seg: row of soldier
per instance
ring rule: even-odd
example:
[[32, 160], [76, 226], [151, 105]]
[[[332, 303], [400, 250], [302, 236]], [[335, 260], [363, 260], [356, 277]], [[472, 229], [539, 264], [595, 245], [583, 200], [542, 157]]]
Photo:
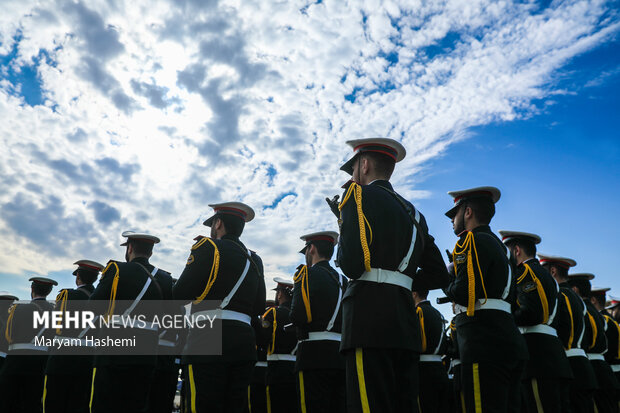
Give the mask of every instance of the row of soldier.
[[[32, 278], [32, 304], [14, 306], [5, 325], [9, 351], [0, 374], [0, 400], [2, 411], [70, 411], [113, 412], [170, 411], [178, 374], [182, 367], [184, 411], [193, 412], [403, 412], [461, 411], [472, 412], [563, 412], [618, 411], [618, 384], [610, 364], [618, 364], [618, 325], [613, 318], [595, 311], [589, 301], [591, 275], [567, 275], [572, 259], [544, 255], [536, 260], [537, 235], [503, 230], [501, 241], [489, 228], [501, 192], [492, 186], [449, 192], [455, 202], [447, 213], [458, 239], [447, 267], [421, 213], [395, 191], [389, 181], [396, 164], [405, 157], [405, 149], [395, 140], [379, 138], [350, 141], [355, 154], [340, 168], [352, 176], [339, 203], [339, 196], [326, 200], [338, 221], [340, 234], [327, 231], [303, 236], [305, 263], [298, 268], [292, 282], [277, 278], [277, 305], [267, 307], [262, 260], [240, 241], [245, 224], [255, 217], [252, 208], [239, 202], [211, 205], [216, 213], [204, 223], [211, 228], [210, 237], [198, 237], [178, 281], [148, 262], [157, 238], [146, 233], [126, 233], [126, 263], [112, 261], [104, 268], [91, 261], [79, 261], [76, 276], [77, 289], [62, 290], [56, 305], [76, 300], [180, 300], [191, 305], [192, 314], [209, 313], [208, 299], [222, 301], [220, 308], [222, 332], [222, 355], [184, 356], [177, 362], [169, 350], [156, 357], [97, 356], [93, 359], [69, 356], [56, 360], [42, 349], [29, 348], [28, 357], [11, 354], [32, 344], [31, 337], [21, 337], [10, 326], [29, 305], [41, 306], [52, 286], [47, 278]], [[443, 289], [456, 314], [448, 329], [450, 338], [445, 338], [442, 315], [425, 300], [429, 290]], [[188, 338], [172, 345], [190, 347], [199, 340], [200, 332], [190, 331]], [[337, 263], [344, 277], [329, 264], [337, 240]], [[446, 363], [457, 391], [451, 398]], [[102, 268], [101, 278], [95, 289], [93, 284]], [[161, 336], [163, 348], [171, 341]]]

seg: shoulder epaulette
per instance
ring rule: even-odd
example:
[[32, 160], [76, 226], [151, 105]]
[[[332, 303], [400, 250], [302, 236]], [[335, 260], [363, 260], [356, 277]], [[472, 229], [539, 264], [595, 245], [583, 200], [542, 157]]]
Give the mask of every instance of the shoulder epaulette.
[[485, 302], [487, 298], [487, 295], [483, 277], [478, 258], [475, 242], [474, 232], [468, 231], [462, 243], [457, 242], [453, 252], [453, 259], [455, 274], [458, 274], [458, 265], [467, 262], [468, 289], [468, 295], [467, 316], [474, 316], [476, 297], [474, 263], [473, 259], [475, 256], [475, 263], [478, 269], [480, 275], [481, 285], [483, 290]]
[[310, 303], [309, 290], [309, 284], [308, 267], [305, 265], [300, 265], [295, 275], [293, 280], [295, 284], [299, 283], [301, 287], [301, 291], [305, 309], [308, 323], [312, 322], [312, 316]]
[[[194, 304], [198, 304], [203, 301], [211, 289], [217, 278], [219, 270], [220, 256], [219, 250], [217, 246], [213, 240], [208, 237], [204, 237], [193, 246], [192, 251], [198, 248], [202, 245], [207, 242], [212, 245], [214, 249], [213, 256], [213, 261], [209, 276], [204, 290], [201, 295], [196, 298], [193, 302]], [[191, 254], [189, 258], [193, 258]]]
[[212, 240], [208, 237], [200, 237], [197, 241], [191, 248], [191, 250], [195, 250], [197, 249], [204, 244], [209, 240]]

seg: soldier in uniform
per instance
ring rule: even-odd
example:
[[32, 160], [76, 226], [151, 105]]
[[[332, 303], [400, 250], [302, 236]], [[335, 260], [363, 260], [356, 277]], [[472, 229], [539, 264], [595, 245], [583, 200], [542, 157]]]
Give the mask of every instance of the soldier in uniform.
[[[50, 352], [47, 362], [45, 373], [45, 384], [42, 401], [45, 412], [50, 413], [79, 413], [89, 413], [89, 405], [93, 358], [89, 355], [57, 354]], [[104, 266], [94, 261], [88, 260], [79, 260], [73, 264], [78, 266], [74, 272], [76, 288], [69, 288], [61, 290], [56, 298], [55, 311], [63, 311], [63, 317], [66, 312], [78, 311], [73, 304], [77, 301], [87, 301], [95, 289], [94, 284]], [[56, 333], [57, 337], [68, 338], [77, 338], [82, 329], [59, 329]]]
[[45, 336], [46, 331], [45, 327], [35, 327], [33, 323], [33, 316], [35, 312], [44, 313], [53, 309], [53, 305], [46, 301], [47, 297], [58, 283], [51, 279], [44, 277], [33, 277], [28, 281], [31, 281], [31, 296], [32, 300], [28, 303], [18, 302], [11, 306], [4, 333], [9, 344], [7, 356], [3, 364], [0, 374], [0, 382], [5, 385], [0, 391], [0, 398], [7, 412], [20, 412], [37, 413], [42, 410], [41, 397], [43, 392], [45, 368], [48, 348], [37, 341]]
[[[165, 287], [161, 286], [158, 274], [163, 272], [149, 263], [154, 244], [159, 243], [160, 239], [150, 234], [126, 231], [121, 234], [128, 240], [120, 246], [126, 246], [125, 262], [110, 261], [102, 273], [101, 280], [90, 297], [90, 301], [108, 302], [108, 308], [104, 316], [142, 314], [150, 313], [144, 302], [151, 300], [162, 300]], [[157, 360], [156, 354], [138, 356], [99, 354], [95, 356], [90, 399], [91, 413], [108, 412], [147, 412], [150, 385], [153, 378]], [[140, 336], [140, 342], [151, 343], [155, 349], [158, 338], [157, 330], [136, 328], [132, 333]]]
[[405, 149], [398, 141], [384, 138], [375, 138], [348, 141], [355, 154], [340, 168], [352, 176], [352, 181], [348, 182], [341, 204], [337, 204], [337, 197], [327, 201], [335, 214], [339, 216], [340, 232], [337, 263], [345, 275], [351, 280], [343, 299], [343, 324], [341, 348], [346, 360], [347, 406], [350, 412], [378, 411], [384, 413], [417, 411], [418, 379], [418, 362], [421, 349], [418, 320], [411, 294], [412, 288], [431, 290], [447, 286], [448, 276], [441, 254], [428, 230], [425, 218], [414, 206], [395, 192], [389, 181], [396, 163], [405, 157]]
[[620, 322], [620, 298], [615, 298], [617, 297], [610, 296], [610, 298], [607, 308], [606, 306], [606, 310], [612, 318], [618, 322]]
[[[267, 333], [263, 331], [262, 322], [262, 317], [252, 317], [252, 326], [254, 329], [256, 337], [256, 347], [257, 361], [255, 364], [252, 375], [251, 383], [248, 388], [248, 401], [246, 413], [267, 413], [266, 384], [267, 358], [267, 350], [269, 343], [269, 338]], [[275, 306], [275, 300], [266, 300], [266, 311]]]
[[[265, 289], [262, 261], [257, 254], [247, 249], [239, 239], [246, 223], [254, 219], [254, 211], [248, 206], [238, 201], [211, 205], [215, 214], [205, 221], [204, 225], [211, 227], [211, 237], [201, 237], [192, 247], [185, 269], [174, 286], [173, 293], [175, 300], [192, 301], [191, 312], [194, 316], [216, 316], [215, 324], [220, 323], [222, 334], [222, 355], [200, 355], [200, 349], [204, 344], [206, 332], [199, 329], [191, 329], [187, 339], [186, 352], [181, 361], [185, 364], [187, 387], [187, 412], [242, 412], [247, 406], [247, 393], [256, 359], [256, 341], [251, 319], [263, 313], [265, 306]], [[218, 308], [214, 308], [213, 301], [222, 301]]]
[[618, 383], [609, 364], [605, 361], [604, 354], [608, 351], [605, 330], [605, 319], [596, 309], [592, 304], [589, 299], [591, 287], [590, 281], [594, 278], [594, 274], [584, 273], [578, 273], [574, 274], [569, 274], [569, 283], [575, 291], [584, 301], [586, 309], [586, 314], [584, 317], [585, 331], [582, 343], [593, 368], [598, 384], [598, 388], [594, 393], [594, 399], [598, 412], [603, 413], [618, 413], [618, 405], [616, 397], [616, 393], [618, 389]]
[[18, 300], [19, 298], [5, 291], [0, 291], [0, 372], [8, 351], [8, 342], [4, 333], [6, 329], [6, 323], [8, 318], [9, 312], [10, 307], [12, 306], [13, 302]]
[[341, 302], [348, 281], [329, 264], [339, 233], [331, 231], [323, 231], [305, 235], [300, 238], [307, 243], [300, 252], [305, 255], [306, 265], [299, 267], [294, 279], [294, 286], [291, 310], [291, 320], [296, 329], [299, 340], [295, 370], [297, 374], [297, 391], [299, 411], [311, 413], [315, 412], [338, 413], [345, 411], [345, 362], [339, 351], [341, 336], [342, 317]]
[[527, 343], [529, 358], [523, 383], [523, 390], [525, 406], [529, 412], [562, 412], [562, 388], [566, 387], [572, 378], [572, 374], [568, 360], [563, 347], [552, 324], [557, 314], [559, 287], [553, 278], [540, 264], [536, 257], [536, 246], [542, 240], [538, 235], [524, 232], [499, 230], [502, 240], [511, 252], [511, 261], [516, 269], [515, 276], [517, 284], [517, 302], [513, 309], [514, 318]]
[[419, 318], [422, 352], [420, 356], [419, 375], [420, 379], [419, 392], [419, 403], [420, 411], [424, 413], [440, 413], [448, 411], [451, 391], [447, 372], [442, 362], [442, 356], [447, 350], [447, 341], [444, 330], [445, 321], [440, 312], [431, 305], [427, 298], [428, 290], [420, 290], [412, 292], [416, 308], [416, 312]]
[[[609, 306], [604, 308], [603, 311], [599, 310], [604, 315], [606, 322], [606, 335], [608, 343], [608, 350], [604, 357], [610, 365], [618, 382], [620, 383], [620, 325], [613, 314], [618, 308], [620, 301], [612, 299]], [[598, 310], [600, 307], [600, 303], [599, 301], [601, 293], [597, 293], [593, 289], [593, 293], [597, 298], [593, 300], [593, 304]], [[603, 289], [603, 303], [605, 303], [604, 294], [608, 289]]]
[[297, 342], [294, 330], [290, 328], [284, 328], [291, 323], [291, 305], [293, 285], [293, 281], [278, 277], [273, 277], [276, 284], [276, 305], [265, 312], [262, 317], [263, 334], [267, 337], [267, 356], [266, 389], [267, 410], [271, 413], [285, 413], [296, 410], [295, 359], [294, 351]]
[[583, 348], [583, 338], [585, 329], [584, 320], [586, 309], [584, 304], [580, 297], [576, 294], [568, 283], [568, 269], [576, 265], [574, 259], [539, 253], [537, 255], [542, 266], [549, 272], [559, 285], [560, 291], [558, 298], [558, 309], [553, 324], [563, 345], [570, 364], [572, 373], [574, 378], [569, 386], [564, 388], [563, 397], [563, 404], [569, 402], [571, 412], [582, 412], [586, 413], [594, 411], [593, 392], [598, 386], [594, 372]]
[[491, 411], [496, 412], [519, 411], [520, 403], [520, 382], [528, 355], [525, 342], [518, 330], [510, 310], [515, 301], [516, 289], [506, 247], [491, 230], [489, 225], [495, 212], [495, 203], [500, 199], [500, 190], [494, 187], [479, 187], [465, 190], [448, 192], [454, 199], [454, 205], [446, 214], [452, 221], [455, 234], [460, 238], [453, 251], [454, 277], [444, 292], [455, 304], [456, 315], [455, 322], [461, 360], [461, 376], [466, 408], [467, 412]]

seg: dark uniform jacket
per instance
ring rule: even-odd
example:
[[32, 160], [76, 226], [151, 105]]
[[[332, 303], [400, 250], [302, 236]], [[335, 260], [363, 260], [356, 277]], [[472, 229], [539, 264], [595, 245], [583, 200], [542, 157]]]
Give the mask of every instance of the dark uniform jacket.
[[416, 307], [416, 312], [420, 321], [421, 341], [422, 350], [420, 354], [429, 354], [441, 355], [445, 354], [448, 346], [447, 339], [444, 330], [444, 319], [442, 315], [438, 310], [434, 308], [428, 300], [426, 300], [419, 303]]
[[[9, 344], [32, 343], [36, 336], [47, 337], [48, 330], [43, 330], [39, 327], [35, 329], [33, 326], [33, 314], [35, 311], [44, 312], [53, 310], [53, 305], [42, 298], [37, 298], [26, 304], [15, 304], [11, 311], [5, 332], [8, 336]], [[47, 359], [47, 352], [34, 350], [9, 350], [3, 366], [2, 375], [30, 374], [43, 376]]]
[[[399, 200], [400, 198], [414, 215], [415, 209], [411, 203], [392, 194], [393, 188], [387, 180], [377, 180], [368, 185], [350, 184], [341, 204], [341, 219], [338, 255], [338, 264], [346, 276], [351, 280], [343, 299], [343, 325], [341, 351], [356, 348], [390, 348], [420, 351], [419, 325], [411, 292], [405, 288], [390, 284], [356, 280], [366, 271], [364, 253], [362, 246], [357, 200], [353, 190], [361, 190], [362, 220], [368, 222], [365, 231], [370, 259], [370, 267], [396, 271], [409, 250], [412, 240], [413, 226], [411, 216]], [[413, 253], [407, 267], [402, 273], [413, 279], [413, 289], [437, 289], [447, 285], [448, 275], [441, 254], [428, 230], [425, 218], [420, 213]], [[417, 273], [418, 266], [424, 270]]]
[[[605, 332], [605, 319], [587, 298], [584, 302], [588, 313], [585, 316], [585, 330], [584, 339], [585, 343], [582, 343], [586, 352], [590, 354], [596, 354], [603, 355], [608, 351], [607, 340]], [[600, 389], [613, 390], [618, 389], [618, 383], [614, 374], [609, 365], [606, 361], [592, 359], [591, 363], [595, 373], [598, 383]]]
[[[297, 337], [301, 340], [298, 346], [296, 364], [296, 371], [300, 371], [312, 369], [344, 369], [344, 360], [339, 353], [340, 342], [331, 340], [305, 341], [309, 332], [322, 332], [327, 330], [328, 325], [336, 310], [339, 294], [343, 295], [347, 285], [346, 277], [341, 276], [339, 282], [339, 273], [326, 261], [321, 261], [310, 267], [300, 266], [296, 274], [291, 309], [291, 320], [297, 329]], [[341, 333], [342, 329], [342, 303], [340, 303], [333, 325], [330, 332]], [[307, 288], [307, 300], [303, 299]]]
[[[88, 355], [55, 354], [55, 349], [50, 349], [50, 354], [47, 361], [46, 372], [47, 375], [55, 374], [72, 375], [86, 372], [90, 373], [92, 369], [93, 357]], [[54, 311], [59, 311], [72, 312], [78, 310], [73, 304], [77, 301], [83, 302], [89, 299], [95, 288], [92, 284], [86, 284], [74, 289], [65, 289], [61, 290], [56, 298]], [[82, 329], [70, 328], [72, 329], [65, 329], [53, 330], [51, 335], [66, 338], [77, 338]], [[72, 351], [69, 347], [67, 351]], [[83, 306], [78, 309], [83, 309]]]
[[[286, 302], [276, 307], [267, 310], [263, 316], [263, 332], [267, 338], [267, 360], [271, 354], [292, 355], [297, 343], [295, 331], [289, 328], [285, 331], [284, 327], [291, 323], [290, 312], [290, 302]], [[294, 368], [294, 361], [276, 361], [268, 360], [268, 365], [266, 375], [266, 384], [287, 383], [295, 383]]]
[[[190, 256], [183, 272], [173, 287], [174, 300], [193, 301], [191, 313], [213, 309], [213, 300], [221, 301], [229, 294], [242, 274], [248, 259], [247, 249], [238, 238], [227, 235], [219, 239], [202, 238], [192, 246]], [[220, 320], [216, 319], [214, 325], [220, 321], [222, 328], [222, 356], [186, 355], [182, 360], [187, 363], [198, 363], [222, 361], [256, 361], [256, 343], [254, 331], [250, 324], [234, 320]], [[266, 295], [262, 261], [256, 253], [250, 252], [251, 261], [247, 275], [225, 309], [245, 314], [251, 317], [259, 316], [264, 312]], [[187, 347], [201, 344], [201, 329], [190, 330], [187, 340]], [[210, 273], [214, 266], [215, 248], [214, 243], [219, 253], [219, 269], [209, 286]]]
[[[542, 267], [537, 259], [533, 258], [521, 264], [517, 267], [515, 275], [517, 279], [517, 302], [513, 309], [513, 313], [516, 323], [519, 327], [535, 326], [540, 324], [551, 325], [557, 314], [558, 308], [559, 287], [551, 275]], [[570, 366], [561, 342], [556, 336], [540, 333], [523, 333], [526, 342], [530, 358], [526, 370], [526, 378], [536, 377], [559, 378], [572, 378]]]
[[470, 295], [470, 277], [474, 283], [474, 297], [477, 302], [484, 303], [485, 299], [501, 300], [513, 305], [515, 301], [516, 280], [511, 270], [504, 245], [486, 224], [461, 235], [453, 253], [456, 275], [444, 291], [456, 305], [460, 305], [463, 311], [455, 317], [460, 356], [463, 363], [473, 363], [485, 361], [500, 362], [506, 359], [526, 360], [528, 356], [525, 342], [516, 326], [512, 313], [499, 310], [475, 310], [471, 316], [464, 310], [468, 307]]
[[[103, 315], [122, 315], [131, 305], [139, 295], [146, 283], [151, 277], [152, 266], [146, 267], [147, 261], [142, 258], [137, 258], [129, 262], [122, 262], [110, 261], [102, 273], [100, 281], [89, 299], [96, 305], [95, 311]], [[135, 356], [129, 355], [120, 356], [116, 355], [99, 354], [95, 356], [94, 366], [119, 365], [155, 365], [157, 360], [156, 354]], [[147, 320], [151, 321], [157, 314], [146, 308], [146, 301], [153, 300], [162, 300], [163, 296], [161, 287], [157, 281], [151, 281], [145, 293], [130, 315], [142, 314], [147, 316]], [[149, 342], [154, 349], [158, 340], [158, 331], [134, 328], [131, 333], [140, 339], [142, 343]], [[99, 333], [99, 338], [105, 338], [107, 334], [114, 333], [114, 330], [102, 329]], [[97, 337], [97, 331], [86, 333], [85, 337], [91, 335]], [[101, 302], [108, 302], [107, 306], [102, 307]], [[124, 330], [123, 335], [129, 334]]]
[[605, 358], [608, 363], [612, 366], [616, 365], [620, 365], [620, 326], [612, 317], [608, 315], [603, 312], [602, 313], [606, 323], [605, 332], [607, 339], [608, 346], [608, 350], [605, 354]]
[[[561, 283], [558, 304], [558, 311], [552, 324], [556, 329], [559, 338], [562, 343], [565, 350], [569, 350], [583, 348], [585, 338], [584, 335], [585, 321], [584, 317], [585, 307], [583, 301], [570, 287], [567, 283]], [[597, 388], [598, 384], [591, 365], [587, 358], [578, 356], [568, 358], [576, 386], [585, 390], [589, 390]]]
[[0, 370], [8, 351], [8, 342], [5, 335], [7, 319], [8, 319], [8, 312], [11, 305], [13, 301], [6, 300], [2, 300], [0, 303], [0, 353], [4, 353], [0, 355]]

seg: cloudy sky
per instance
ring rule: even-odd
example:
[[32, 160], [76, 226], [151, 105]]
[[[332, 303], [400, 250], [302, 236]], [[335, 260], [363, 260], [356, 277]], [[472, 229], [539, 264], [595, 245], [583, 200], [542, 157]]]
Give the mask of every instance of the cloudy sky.
[[195, 236], [209, 233], [200, 223], [212, 213], [207, 204], [231, 200], [246, 202], [256, 210], [257, 218], [247, 226], [242, 240], [264, 258], [267, 276], [289, 275], [301, 261], [299, 236], [305, 232], [338, 228], [323, 199], [338, 193], [348, 176], [337, 168], [349, 155], [345, 140], [380, 135], [400, 140], [409, 152], [393, 177], [395, 188], [421, 208], [441, 249], [452, 248], [456, 239], [443, 212], [451, 206], [445, 191], [480, 185], [496, 185], [504, 191], [493, 228], [539, 232], [544, 240], [540, 251], [574, 256], [581, 271], [596, 272], [598, 284], [620, 289], [616, 272], [620, 163], [619, 123], [620, 61], [618, 1], [500, 1], [488, 0], [418, 1], [173, 1], [16, 1], [3, 2], [0, 26], [0, 288], [27, 298], [30, 275], [52, 275], [65, 287], [73, 285], [72, 264], [77, 259], [123, 259], [122, 230], [147, 230], [161, 237], [151, 262], [179, 276]]

